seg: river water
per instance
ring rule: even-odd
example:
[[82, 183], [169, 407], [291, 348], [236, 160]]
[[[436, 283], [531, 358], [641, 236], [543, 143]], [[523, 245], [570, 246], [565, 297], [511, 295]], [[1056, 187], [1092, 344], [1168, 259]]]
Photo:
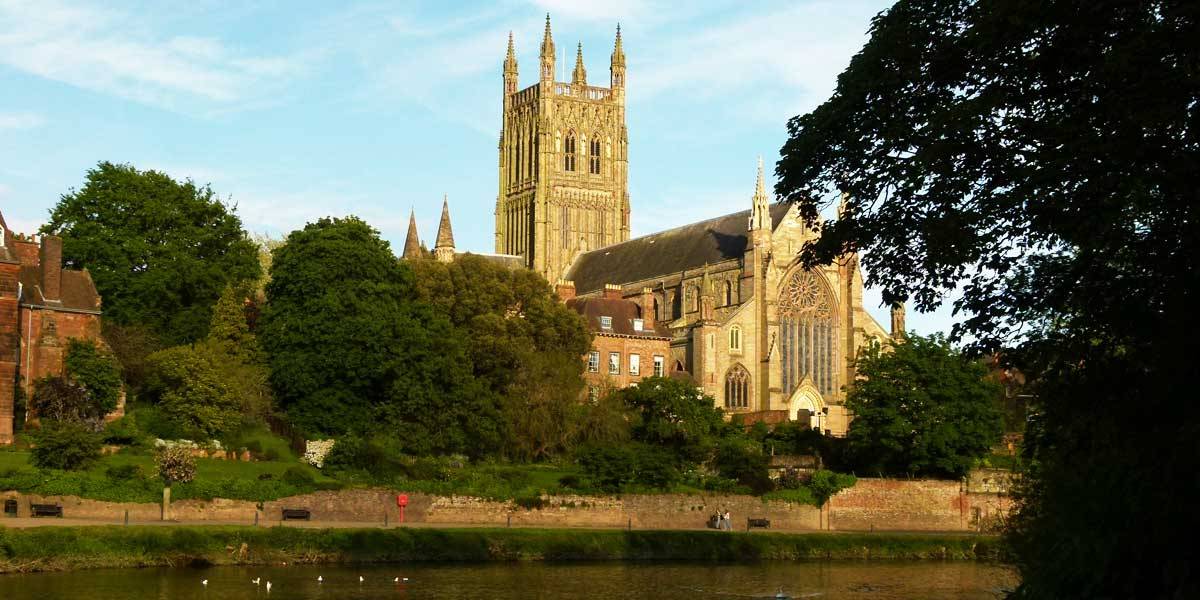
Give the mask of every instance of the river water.
[[[531, 564], [405, 565], [359, 567], [310, 566], [257, 568], [223, 567], [200, 569], [124, 569], [0, 576], [0, 597], [4, 600], [146, 600], [453, 599], [534, 599], [544, 600], [641, 598], [654, 600], [773, 598], [781, 587], [786, 596], [796, 598], [889, 600], [894, 599], [999, 599], [1017, 583], [1013, 570], [1003, 566], [968, 562], [840, 561], [836, 562], [768, 562], [749, 565], [727, 565], [664, 563]], [[265, 586], [268, 580], [272, 584], [269, 596]], [[396, 584], [395, 577], [409, 578]], [[251, 581], [261, 577], [259, 586]]]

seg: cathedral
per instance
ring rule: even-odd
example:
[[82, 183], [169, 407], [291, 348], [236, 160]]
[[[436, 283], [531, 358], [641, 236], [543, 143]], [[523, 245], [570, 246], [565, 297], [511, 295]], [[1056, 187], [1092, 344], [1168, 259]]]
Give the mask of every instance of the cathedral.
[[[512, 34], [503, 65], [503, 121], [498, 147], [499, 186], [495, 207], [495, 258], [538, 271], [556, 286], [560, 297], [578, 304], [590, 298], [636, 302], [640, 314], [596, 315], [596, 320], [627, 318], [654, 324], [655, 335], [666, 341], [665, 375], [690, 377], [728, 413], [742, 415], [747, 422], [801, 420], [831, 435], [844, 435], [849, 423], [843, 387], [854, 379], [853, 359], [863, 347], [903, 334], [903, 307], [893, 308], [890, 334], [863, 308], [863, 279], [854, 254], [821, 268], [805, 269], [797, 261], [803, 243], [816, 236], [790, 205], [772, 202], [766, 191], [760, 159], [756, 183], [742, 211], [631, 239], [628, 185], [628, 138], [625, 120], [626, 59], [618, 26], [610, 64], [609, 87], [590, 86], [579, 47], [570, 83], [555, 81], [555, 46], [547, 16], [536, 83], [520, 90]], [[448, 212], [445, 203], [438, 238], [442, 260], [453, 260]], [[411, 226], [405, 256], [417, 256], [421, 248]]]

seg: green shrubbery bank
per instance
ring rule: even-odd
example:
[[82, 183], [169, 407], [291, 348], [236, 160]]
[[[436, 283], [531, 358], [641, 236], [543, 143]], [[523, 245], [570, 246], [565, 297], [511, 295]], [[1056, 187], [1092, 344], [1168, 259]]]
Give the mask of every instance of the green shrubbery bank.
[[475, 561], [678, 560], [724, 562], [770, 560], [833, 559], [895, 559], [996, 560], [1002, 557], [997, 537], [962, 535], [854, 534], [811, 534], [535, 529], [325, 529], [229, 527], [112, 527], [54, 527], [0, 530], [0, 569], [2, 573], [93, 568], [267, 564], [408, 562], [413, 561]]

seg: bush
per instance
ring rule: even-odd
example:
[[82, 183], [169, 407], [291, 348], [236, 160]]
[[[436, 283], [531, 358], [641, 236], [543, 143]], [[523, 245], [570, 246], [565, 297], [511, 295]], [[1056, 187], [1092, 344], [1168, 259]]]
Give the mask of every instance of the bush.
[[314, 485], [314, 480], [312, 476], [305, 468], [294, 466], [286, 469], [281, 478], [284, 483], [300, 488], [308, 488]]
[[138, 442], [143, 435], [139, 428], [135, 417], [131, 414], [124, 416], [109, 423], [105, 427], [102, 433], [104, 443], [116, 445], [132, 445]]
[[189, 450], [179, 447], [167, 447], [162, 449], [157, 453], [155, 461], [159, 477], [169, 486], [174, 483], [189, 483], [195, 478], [196, 470], [196, 463]]
[[855, 475], [838, 473], [826, 470], [815, 471], [807, 485], [812, 492], [815, 499], [819, 502], [818, 506], [823, 506], [831, 496], [843, 489], [851, 487], [857, 482]]
[[75, 422], [43, 421], [41, 429], [35, 431], [31, 436], [35, 445], [32, 451], [31, 461], [36, 467], [68, 470], [79, 470], [89, 465], [100, 456], [101, 437], [83, 424]]
[[110, 479], [118, 481], [126, 481], [140, 479], [142, 478], [142, 469], [136, 465], [129, 464], [112, 466], [106, 469], [105, 474]]
[[775, 486], [768, 473], [769, 458], [763, 454], [759, 443], [747, 439], [731, 438], [723, 441], [719, 447], [715, 459], [715, 466], [722, 477], [736, 481], [741, 485], [748, 487], [757, 495], [773, 490]]
[[366, 474], [375, 481], [390, 481], [408, 473], [408, 466], [402, 460], [400, 451], [385, 438], [377, 437], [366, 439], [353, 436], [346, 436], [339, 439], [325, 459], [325, 469], [331, 471], [358, 471]]
[[578, 460], [587, 475], [605, 491], [614, 492], [629, 484], [639, 484], [662, 489], [670, 488], [681, 480], [681, 474], [675, 465], [677, 458], [671, 451], [646, 444], [636, 443], [629, 443], [615, 446], [591, 446], [583, 448], [578, 454]]

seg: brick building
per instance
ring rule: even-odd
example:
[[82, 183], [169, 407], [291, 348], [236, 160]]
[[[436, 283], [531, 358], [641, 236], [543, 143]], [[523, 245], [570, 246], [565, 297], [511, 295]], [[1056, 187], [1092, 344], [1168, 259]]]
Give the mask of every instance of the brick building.
[[[101, 299], [88, 272], [62, 267], [62, 240], [54, 236], [43, 236], [39, 241], [32, 236], [21, 236], [10, 231], [0, 213], [0, 446], [13, 443], [15, 401], [19, 387], [29, 398], [32, 383], [43, 376], [61, 374], [68, 339], [75, 338], [101, 340]], [[119, 407], [116, 414], [120, 414], [124, 407]]]
[[604, 294], [597, 297], [575, 298], [573, 284], [564, 281], [557, 286], [558, 295], [566, 305], [583, 316], [589, 329], [594, 335], [592, 348], [587, 355], [584, 375], [589, 399], [595, 400], [606, 390], [623, 388], [636, 384], [645, 377], [670, 375], [673, 366], [668, 363], [670, 352], [670, 333], [655, 322], [650, 290], [645, 291], [641, 302], [623, 298], [620, 286], [606, 286]]

